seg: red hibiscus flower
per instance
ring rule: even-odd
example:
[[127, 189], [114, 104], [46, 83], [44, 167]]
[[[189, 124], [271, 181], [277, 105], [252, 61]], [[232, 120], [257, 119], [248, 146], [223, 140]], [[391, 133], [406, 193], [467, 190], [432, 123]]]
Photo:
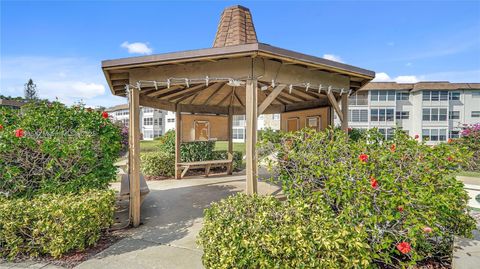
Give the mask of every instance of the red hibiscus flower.
[[417, 135], [419, 134], [415, 135], [415, 139], [419, 139], [419, 135]]
[[403, 212], [404, 211], [404, 207], [402, 206], [398, 206], [397, 209], [399, 212]]
[[378, 187], [378, 182], [373, 176], [371, 177], [370, 178], [370, 183], [372, 188], [377, 189]]
[[454, 158], [452, 156], [448, 156], [447, 159], [449, 162], [452, 162]]
[[24, 136], [24, 130], [20, 128], [21, 129], [17, 129], [15, 132], [15, 136], [18, 138], [20, 138]]
[[350, 128], [349, 126], [347, 129], [347, 133], [348, 131], [350, 133], [352, 130], [351, 126]]
[[109, 115], [108, 114], [108, 113], [104, 111], [103, 113], [102, 111], [102, 118], [107, 119]]
[[427, 226], [423, 228], [423, 231], [426, 233], [431, 233], [432, 232], [432, 228]]
[[3, 130], [3, 125], [0, 124], [0, 131]]
[[398, 244], [397, 244], [396, 248], [403, 254], [406, 254], [410, 252], [411, 251], [411, 247], [409, 243], [407, 242], [402, 242]]
[[358, 157], [361, 162], [367, 162], [369, 157], [367, 154], [360, 154], [359, 157]]
[[393, 144], [390, 146], [390, 150], [391, 152], [395, 152], [396, 148], [396, 146], [397, 145]]

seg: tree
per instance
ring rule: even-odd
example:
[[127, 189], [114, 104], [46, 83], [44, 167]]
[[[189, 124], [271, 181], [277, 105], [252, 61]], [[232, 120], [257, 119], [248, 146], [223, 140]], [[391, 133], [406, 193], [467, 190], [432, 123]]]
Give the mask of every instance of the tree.
[[25, 99], [30, 100], [34, 100], [38, 99], [37, 92], [37, 87], [35, 83], [34, 83], [32, 79], [28, 79], [30, 80], [25, 84], [24, 89], [24, 93]]

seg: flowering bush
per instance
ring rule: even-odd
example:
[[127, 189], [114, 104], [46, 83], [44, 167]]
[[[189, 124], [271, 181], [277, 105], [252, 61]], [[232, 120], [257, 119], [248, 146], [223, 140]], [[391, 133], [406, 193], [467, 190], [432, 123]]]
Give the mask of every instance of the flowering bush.
[[304, 130], [294, 133], [284, 133], [280, 143], [261, 142], [262, 152], [269, 152], [277, 157], [269, 162], [272, 170], [275, 174], [273, 180], [281, 184], [289, 200], [302, 200], [316, 194], [320, 198], [312, 202], [325, 204], [331, 211], [336, 221], [355, 227], [363, 227], [368, 235], [364, 242], [370, 246], [369, 260], [376, 263], [399, 267], [411, 265], [428, 258], [438, 258], [451, 255], [453, 236], [468, 236], [475, 227], [475, 223], [467, 211], [468, 196], [463, 189], [463, 184], [452, 175], [471, 156], [469, 152], [457, 147], [451, 147], [445, 144], [434, 147], [419, 143], [402, 132], [397, 130], [392, 141], [385, 141], [382, 135], [374, 130], [367, 131], [354, 141], [343, 132], [330, 129], [322, 132]]
[[116, 170], [114, 164], [119, 154], [120, 146], [120, 137], [119, 130], [108, 118], [108, 114], [95, 111], [79, 106], [69, 108], [60, 103], [37, 102], [23, 106], [21, 110], [1, 109], [0, 114], [0, 175], [0, 195], [15, 197], [31, 196], [37, 193], [50, 193], [78, 192], [84, 189], [106, 188], [111, 180], [115, 178]]
[[451, 140], [449, 144], [458, 147], [462, 148], [472, 153], [472, 157], [468, 159], [464, 169], [470, 171], [475, 171], [480, 172], [480, 123], [477, 124], [466, 126], [464, 130], [463, 130], [459, 139], [455, 139]]

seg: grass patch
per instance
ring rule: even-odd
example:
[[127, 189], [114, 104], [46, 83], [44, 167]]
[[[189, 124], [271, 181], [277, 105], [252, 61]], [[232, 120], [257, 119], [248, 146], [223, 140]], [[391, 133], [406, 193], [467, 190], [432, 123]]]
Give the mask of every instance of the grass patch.
[[468, 171], [462, 171], [458, 173], [457, 172], [457, 176], [474, 177], [480, 178], [480, 172]]

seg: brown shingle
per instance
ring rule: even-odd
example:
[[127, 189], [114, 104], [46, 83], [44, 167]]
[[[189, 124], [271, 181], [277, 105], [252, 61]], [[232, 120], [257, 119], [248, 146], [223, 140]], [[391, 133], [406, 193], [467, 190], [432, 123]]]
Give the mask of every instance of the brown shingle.
[[218, 26], [216, 36], [214, 42], [213, 47], [222, 47], [238, 45], [245, 44], [258, 43], [257, 37], [253, 23], [251, 14], [249, 9], [239, 5], [230, 7], [226, 8], [223, 12]]

